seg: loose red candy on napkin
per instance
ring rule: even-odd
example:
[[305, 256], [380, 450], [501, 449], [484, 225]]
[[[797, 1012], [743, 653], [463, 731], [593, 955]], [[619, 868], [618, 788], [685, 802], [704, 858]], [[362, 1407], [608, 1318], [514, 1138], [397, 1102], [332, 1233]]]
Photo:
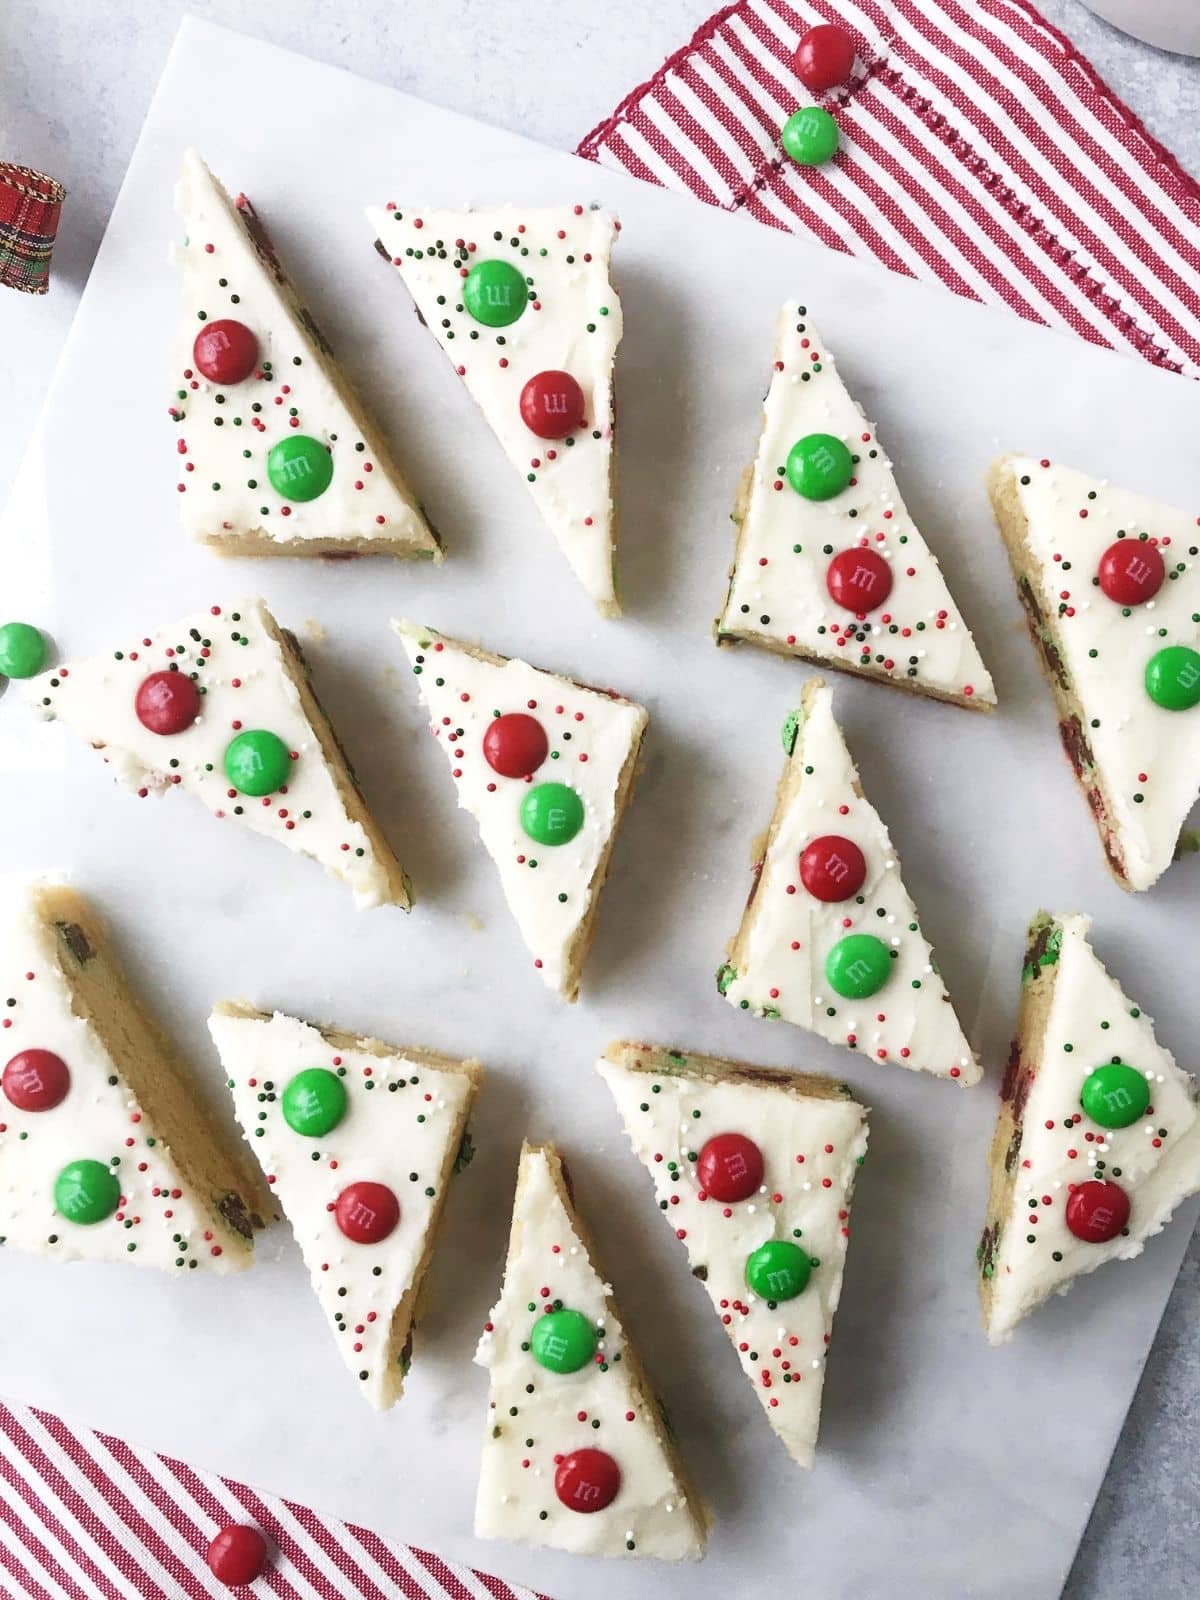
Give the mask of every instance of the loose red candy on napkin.
[[845, 83], [853, 70], [856, 54], [854, 43], [846, 30], [835, 24], [820, 24], [809, 29], [799, 40], [794, 57], [796, 72], [802, 83], [812, 92], [819, 93]]
[[252, 1583], [262, 1574], [266, 1565], [268, 1550], [265, 1538], [257, 1528], [247, 1524], [230, 1524], [218, 1531], [209, 1545], [206, 1558], [210, 1569], [219, 1581], [230, 1587]]

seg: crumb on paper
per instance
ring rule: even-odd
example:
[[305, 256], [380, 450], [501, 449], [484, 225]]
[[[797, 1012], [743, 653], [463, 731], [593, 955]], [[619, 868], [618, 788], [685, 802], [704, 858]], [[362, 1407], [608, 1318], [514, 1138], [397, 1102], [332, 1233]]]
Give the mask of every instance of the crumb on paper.
[[315, 643], [323, 643], [327, 636], [325, 627], [314, 618], [306, 618], [302, 624], [302, 628], [305, 638]]
[[485, 926], [484, 920], [474, 913], [466, 913], [464, 919], [470, 932], [477, 933], [483, 931]]

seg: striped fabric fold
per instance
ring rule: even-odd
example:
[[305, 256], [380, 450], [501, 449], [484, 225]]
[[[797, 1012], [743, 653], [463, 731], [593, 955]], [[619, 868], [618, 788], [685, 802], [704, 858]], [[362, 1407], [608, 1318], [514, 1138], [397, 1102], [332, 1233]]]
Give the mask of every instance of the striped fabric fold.
[[[873, 258], [890, 269], [1142, 357], [1169, 370], [1200, 378], [1200, 188], [1066, 40], [1024, 0], [739, 0], [713, 15], [686, 44], [580, 143], [578, 154], [786, 231], [809, 234], [830, 248]], [[799, 168], [780, 154], [779, 127], [798, 106], [814, 102], [791, 66], [797, 40], [811, 25], [836, 21], [852, 34], [859, 53], [852, 80], [817, 100], [836, 114], [842, 136], [839, 154], [822, 168]]]
[[233, 1593], [212, 1576], [204, 1556], [217, 1529], [232, 1522], [254, 1522], [272, 1542], [272, 1560], [253, 1592], [283, 1600], [548, 1600], [545, 1596], [416, 1547], [384, 1539], [367, 1528], [323, 1516], [302, 1505], [192, 1467], [175, 1458], [135, 1448], [113, 1435], [70, 1425], [47, 1411], [0, 1402], [0, 1595], [15, 1600], [203, 1600]]

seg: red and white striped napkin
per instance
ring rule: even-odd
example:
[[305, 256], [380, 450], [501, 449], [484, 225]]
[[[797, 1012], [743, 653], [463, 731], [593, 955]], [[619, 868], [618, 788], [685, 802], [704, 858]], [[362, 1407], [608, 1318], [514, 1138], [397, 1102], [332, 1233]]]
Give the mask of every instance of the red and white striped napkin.
[[[1135, 352], [1157, 365], [1200, 378], [1200, 188], [1063, 37], [1023, 0], [740, 0], [713, 15], [684, 46], [583, 140], [577, 153], [786, 231], [809, 234], [832, 248], [876, 259], [889, 268], [1078, 334], [1093, 343]], [[839, 121], [842, 147], [831, 163], [817, 168], [795, 167], [779, 150], [778, 129], [797, 107], [814, 101], [791, 67], [797, 39], [814, 23], [844, 25], [858, 45], [858, 60], [849, 85], [818, 98]]]
[[542, 1600], [546, 1597], [423, 1550], [384, 1539], [365, 1528], [319, 1515], [306, 1507], [126, 1443], [109, 1434], [71, 1426], [49, 1412], [0, 1402], [0, 1595], [17, 1600], [203, 1600], [235, 1592], [217, 1582], [206, 1565], [205, 1552], [214, 1532], [231, 1521], [256, 1524], [273, 1544], [272, 1561], [252, 1593], [287, 1600]]

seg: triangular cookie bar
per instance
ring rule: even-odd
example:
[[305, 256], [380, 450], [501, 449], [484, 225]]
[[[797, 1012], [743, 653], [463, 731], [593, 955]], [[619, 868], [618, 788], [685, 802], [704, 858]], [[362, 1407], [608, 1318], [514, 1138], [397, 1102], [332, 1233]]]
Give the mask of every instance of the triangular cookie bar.
[[413, 1325], [450, 1178], [472, 1154], [465, 1128], [482, 1072], [477, 1063], [392, 1045], [277, 1014], [268, 1016], [240, 1003], [221, 1003], [208, 1022], [247, 1139], [292, 1227], [318, 1297], [346, 1362], [371, 1405], [386, 1410], [400, 1397], [409, 1363]]
[[992, 681], [948, 588], [937, 561], [908, 512], [876, 434], [845, 387], [829, 353], [803, 306], [789, 301], [779, 315], [774, 365], [757, 455], [743, 477], [733, 517], [739, 532], [727, 596], [716, 630], [719, 644], [741, 640], [976, 709], [992, 709], [996, 699]]
[[817, 678], [805, 685], [802, 709], [789, 718], [784, 730], [786, 760], [770, 825], [741, 924], [718, 976], [718, 987], [730, 1003], [768, 1018], [781, 1018], [874, 1058], [974, 1085], [982, 1075], [935, 966], [884, 823], [862, 792], [857, 772], [833, 714], [831, 690]]
[[32, 681], [31, 702], [49, 720], [60, 719], [100, 751], [118, 782], [143, 796], [182, 787], [200, 798], [218, 818], [231, 819], [320, 862], [327, 870], [350, 885], [360, 908], [389, 902], [408, 908], [411, 894], [406, 877], [369, 812], [332, 729], [312, 691], [306, 664], [295, 636], [280, 628], [261, 599], [247, 599], [232, 607], [217, 606], [131, 639], [106, 656], [78, 661]]
[[187, 235], [176, 256], [183, 276], [183, 303], [174, 364], [175, 391], [170, 412], [177, 426], [179, 504], [185, 531], [226, 556], [385, 554], [441, 560], [440, 547], [386, 445], [335, 362], [332, 350], [294, 288], [246, 196], [232, 200], [194, 151], [188, 151], [175, 198]]
[[1039, 913], [1031, 924], [1016, 1035], [1001, 1094], [1002, 1106], [990, 1153], [991, 1188], [987, 1221], [978, 1253], [984, 1323], [991, 1343], [1006, 1341], [1020, 1320], [1048, 1297], [1109, 1260], [1135, 1258], [1183, 1200], [1200, 1189], [1200, 1089], [1156, 1040], [1153, 1023], [1110, 976], [1088, 944], [1089, 919], [1077, 914], [1058, 916]]
[[624, 1332], [613, 1296], [575, 1209], [565, 1170], [553, 1145], [524, 1145], [521, 1156], [503, 1289], [485, 1328], [475, 1359], [490, 1372], [489, 1420], [483, 1448], [475, 1518], [475, 1535], [598, 1555], [698, 1559], [703, 1553], [709, 1519], [686, 1474], [636, 1355]]
[[621, 305], [609, 279], [610, 256], [619, 226], [612, 213], [576, 205], [542, 208], [507, 207], [460, 211], [388, 206], [368, 209], [380, 251], [399, 271], [422, 319], [453, 364], [518, 472], [588, 595], [603, 614], [616, 616], [613, 370], [622, 328]]
[[686, 1248], [693, 1274], [702, 1280], [772, 1426], [799, 1465], [810, 1468], [818, 1432], [825, 1361], [841, 1289], [851, 1194], [867, 1145], [866, 1113], [845, 1085], [824, 1077], [765, 1068], [633, 1043], [612, 1044], [597, 1065], [613, 1095], [634, 1150], [652, 1176], [659, 1205]]
[[1123, 888], [1148, 889], [1170, 864], [1200, 786], [1200, 518], [1044, 460], [1008, 455], [993, 465], [988, 486], [1033, 637], [1057, 703], [1061, 740], [1099, 830], [1110, 869]]
[[8, 912], [0, 944], [0, 990], [6, 998], [0, 1042], [0, 1242], [58, 1260], [119, 1260], [179, 1273], [237, 1271], [251, 1265], [253, 1234], [274, 1211], [258, 1171], [217, 1124], [168, 1042], [128, 986], [95, 913], [81, 895], [61, 885], [36, 886], [17, 910]]
[[629, 797], [648, 716], [643, 708], [614, 694], [473, 647], [408, 622], [393, 622], [410, 657], [433, 733], [444, 746], [458, 790], [459, 805], [476, 817], [483, 844], [497, 865], [507, 901], [545, 982], [570, 1001], [576, 998], [615, 835]]

